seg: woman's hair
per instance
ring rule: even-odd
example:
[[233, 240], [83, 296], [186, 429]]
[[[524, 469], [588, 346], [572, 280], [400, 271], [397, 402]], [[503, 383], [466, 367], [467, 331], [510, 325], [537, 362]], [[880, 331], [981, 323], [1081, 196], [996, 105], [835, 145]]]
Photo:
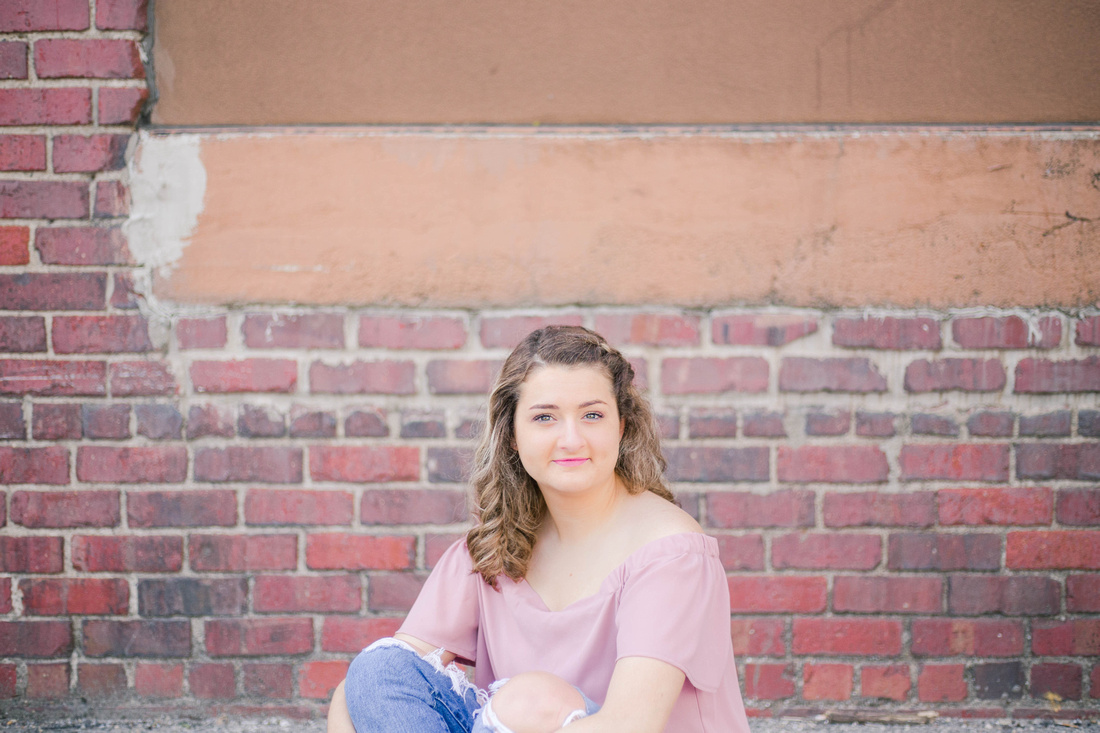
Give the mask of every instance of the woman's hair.
[[550, 326], [531, 332], [508, 356], [490, 394], [487, 421], [475, 455], [471, 478], [474, 493], [476, 525], [466, 533], [466, 543], [476, 571], [494, 588], [499, 574], [516, 580], [525, 576], [536, 536], [548, 508], [538, 486], [525, 470], [515, 447], [514, 419], [521, 386], [534, 370], [550, 365], [571, 367], [590, 366], [603, 370], [610, 379], [623, 429], [615, 471], [632, 495], [648, 490], [670, 501], [675, 501], [664, 478], [665, 463], [656, 426], [648, 403], [633, 385], [634, 371], [629, 362], [600, 335], [580, 326]]

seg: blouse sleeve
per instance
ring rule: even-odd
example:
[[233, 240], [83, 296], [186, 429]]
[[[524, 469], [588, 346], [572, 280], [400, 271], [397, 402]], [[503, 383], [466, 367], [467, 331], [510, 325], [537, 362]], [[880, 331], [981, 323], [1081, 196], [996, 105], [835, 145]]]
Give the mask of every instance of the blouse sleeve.
[[478, 574], [474, 573], [464, 540], [460, 538], [447, 549], [429, 576], [398, 632], [412, 636], [437, 648], [443, 648], [455, 654], [462, 663], [474, 664], [476, 655], [479, 611], [479, 583], [483, 582]]
[[683, 671], [695, 688], [711, 693], [718, 689], [731, 652], [729, 590], [725, 574], [718, 558], [702, 553], [688, 553], [657, 557], [634, 570], [624, 584], [619, 604], [616, 659], [632, 656], [650, 657], [669, 663]]

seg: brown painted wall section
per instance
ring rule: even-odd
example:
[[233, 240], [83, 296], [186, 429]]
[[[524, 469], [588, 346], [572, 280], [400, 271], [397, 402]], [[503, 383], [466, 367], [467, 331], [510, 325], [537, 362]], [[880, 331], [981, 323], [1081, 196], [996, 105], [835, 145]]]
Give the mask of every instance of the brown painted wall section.
[[169, 125], [376, 123], [929, 123], [1086, 122], [1100, 120], [1100, 5], [1093, 0], [670, 0], [562, 0], [558, 2], [407, 0], [301, 2], [282, 0], [156, 0], [155, 72], [160, 96], [152, 121]]
[[183, 302], [361, 304], [461, 307], [634, 303], [705, 306], [739, 303], [829, 306], [1085, 306], [1100, 303], [1100, 141], [1094, 136], [923, 132], [821, 135], [538, 133], [495, 131], [492, 135], [362, 131], [206, 135], [200, 152], [207, 179], [203, 211], [180, 260], [156, 283], [159, 296]]

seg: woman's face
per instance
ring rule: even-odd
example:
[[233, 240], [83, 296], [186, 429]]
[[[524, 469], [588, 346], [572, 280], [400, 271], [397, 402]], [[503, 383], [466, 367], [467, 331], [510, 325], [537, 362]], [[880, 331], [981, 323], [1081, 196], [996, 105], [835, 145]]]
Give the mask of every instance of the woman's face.
[[614, 474], [623, 427], [617, 408], [611, 380], [601, 368], [585, 366], [575, 367], [547, 366], [532, 371], [521, 385], [514, 421], [516, 448], [525, 469], [535, 480], [545, 495], [549, 492], [575, 493], [597, 488], [611, 488], [614, 484]]

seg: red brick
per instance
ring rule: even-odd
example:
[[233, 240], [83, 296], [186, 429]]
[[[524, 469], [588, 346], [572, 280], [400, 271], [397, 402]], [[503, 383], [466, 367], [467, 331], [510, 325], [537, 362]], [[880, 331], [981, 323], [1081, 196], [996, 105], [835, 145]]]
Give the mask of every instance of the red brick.
[[1008, 533], [1006, 544], [1006, 567], [1014, 569], [1100, 569], [1100, 531], [1018, 531]]
[[314, 577], [261, 575], [255, 579], [253, 589], [253, 609], [259, 613], [316, 612], [350, 612], [359, 611], [361, 607], [361, 583], [357, 575], [346, 575]]
[[183, 684], [183, 664], [159, 664], [139, 662], [135, 667], [135, 692], [142, 697], [164, 698], [181, 696]]
[[1019, 478], [1032, 479], [1048, 479], [1091, 480], [1100, 479], [1100, 442], [1059, 444], [1051, 443], [1025, 443], [1016, 445], [1016, 473]]
[[80, 579], [48, 579], [20, 580], [20, 587], [23, 597], [24, 615], [124, 615], [128, 613], [129, 597], [129, 584], [125, 579], [115, 578], [108, 579], [84, 578]]
[[689, 437], [694, 438], [723, 437], [737, 437], [737, 412], [730, 409], [692, 408], [688, 416], [688, 429]]
[[700, 342], [700, 319], [696, 316], [668, 314], [639, 313], [635, 314], [616, 314], [596, 315], [594, 328], [612, 344], [618, 346], [628, 345], [677, 346], [697, 346]]
[[735, 392], [758, 393], [767, 391], [769, 380], [769, 367], [767, 361], [759, 357], [732, 357], [728, 358], [667, 358], [662, 361], [662, 392], [667, 395]]
[[368, 606], [371, 611], [380, 612], [407, 612], [419, 594], [425, 579], [423, 576], [402, 572], [392, 573], [371, 573], [368, 585]]
[[1068, 410], [1060, 410], [1052, 412], [1031, 416], [1021, 416], [1019, 430], [1021, 436], [1046, 437], [1067, 437], [1071, 434], [1072, 426], [1072, 412]]
[[191, 694], [198, 699], [230, 699], [236, 696], [235, 675], [233, 665], [228, 663], [205, 663], [192, 665], [188, 673], [188, 681]]
[[75, 570], [87, 572], [114, 572], [119, 573], [142, 572], [178, 572], [182, 567], [183, 545], [181, 537], [153, 536], [75, 536], [72, 540], [72, 562]]
[[176, 324], [176, 338], [180, 349], [215, 348], [222, 348], [226, 345], [227, 337], [226, 317], [222, 316], [206, 318], [181, 318]]
[[896, 433], [896, 415], [889, 413], [870, 413], [862, 411], [856, 413], [856, 435], [863, 437], [893, 437]]
[[41, 317], [0, 317], [0, 352], [29, 353], [46, 351], [46, 338], [45, 319]]
[[128, 30], [145, 31], [147, 26], [147, 0], [97, 0], [95, 19], [96, 27], [102, 30]]
[[196, 481], [232, 482], [302, 483], [302, 460], [301, 449], [293, 447], [273, 446], [258, 447], [230, 446], [226, 448], [202, 448], [195, 450], [194, 475]]
[[333, 412], [323, 411], [313, 411], [304, 406], [296, 405], [292, 407], [289, 419], [289, 437], [331, 438], [336, 436], [336, 417]]
[[668, 462], [668, 476], [670, 480], [681, 482], [738, 482], [767, 481], [769, 477], [769, 449], [764, 447], [725, 448], [717, 447], [670, 447], [665, 450], [665, 456]]
[[859, 318], [839, 318], [834, 322], [832, 343], [837, 346], [860, 348], [903, 350], [939, 350], [942, 344], [938, 322], [929, 318], [868, 317]]
[[921, 532], [917, 533], [894, 533], [889, 536], [887, 567], [892, 570], [934, 570], [939, 571], [962, 570], [1000, 570], [1001, 550], [1001, 537], [997, 534], [935, 534]]
[[311, 446], [310, 451], [310, 475], [314, 481], [326, 481], [356, 483], [373, 483], [399, 481], [413, 481], [419, 479], [419, 449], [411, 446]]
[[8, 448], [0, 446], [0, 484], [49, 484], [60, 485], [69, 483], [69, 452], [67, 448], [59, 447], [25, 448]]
[[800, 618], [793, 620], [792, 652], [797, 655], [896, 655], [901, 652], [902, 638], [902, 625], [901, 621], [873, 619]]
[[426, 369], [429, 391], [433, 394], [486, 394], [490, 389], [502, 362], [497, 360], [433, 360], [428, 362]]
[[845, 664], [813, 664], [807, 663], [803, 668], [803, 684], [802, 697], [806, 700], [833, 700], [840, 701], [847, 700], [851, 697], [853, 689], [853, 666]]
[[1083, 671], [1080, 665], [1063, 663], [1042, 663], [1032, 665], [1030, 671], [1030, 693], [1032, 697], [1043, 699], [1053, 695], [1062, 700], [1080, 700], [1082, 696]]
[[1076, 656], [1085, 655], [1094, 656], [1100, 654], [1100, 619], [1089, 618], [1058, 622], [1034, 622], [1032, 628], [1032, 651], [1034, 655], [1049, 656]]
[[1037, 320], [1033, 331], [1026, 321], [1018, 316], [990, 317], [960, 318], [953, 321], [952, 332], [955, 342], [966, 349], [992, 349], [1053, 348], [1058, 346], [1061, 339], [1062, 324], [1059, 316], [1048, 316]]
[[454, 533], [432, 534], [430, 533], [425, 535], [425, 564], [427, 568], [433, 568], [438, 562], [447, 549], [455, 542], [460, 540], [464, 540], [464, 535]]
[[312, 570], [396, 570], [412, 568], [415, 560], [415, 538], [408, 536], [378, 536], [341, 533], [321, 533], [307, 535], [306, 554], [306, 566]]
[[[1066, 610], [1072, 612], [1100, 612], [1100, 575], [1069, 575], [1066, 579]], [[1100, 687], [1096, 690], [1100, 694]]]
[[162, 404], [135, 405], [134, 411], [137, 422], [137, 434], [153, 440], [161, 440], [178, 439], [182, 438], [183, 417], [174, 405]]
[[389, 435], [389, 430], [386, 419], [386, 415], [382, 410], [366, 408], [362, 408], [353, 411], [346, 417], [344, 425], [344, 433], [346, 437], [384, 437]]
[[142, 620], [138, 621], [86, 620], [82, 624], [84, 653], [90, 657], [189, 657], [192, 651], [190, 622], [186, 620]]
[[812, 436], [829, 436], [844, 435], [849, 431], [851, 423], [851, 411], [840, 409], [827, 411], [818, 411], [807, 413], [805, 420], [805, 434]]
[[1053, 361], [1033, 358], [1022, 359], [1017, 365], [1015, 372], [1015, 392], [1043, 394], [1085, 392], [1100, 392], [1100, 356], [1093, 356], [1084, 359], [1076, 360]]
[[103, 310], [106, 302], [106, 279], [103, 273], [60, 273], [38, 274], [23, 273], [18, 275], [0, 275], [0, 309], [7, 310]]
[[129, 492], [127, 496], [128, 523], [131, 528], [224, 526], [233, 526], [237, 523], [236, 493], [232, 491], [204, 491], [188, 490], [167, 492]]
[[1094, 665], [1090, 675], [1090, 698], [1100, 698], [1100, 665]]
[[81, 412], [84, 436], [93, 439], [125, 439], [130, 437], [129, 423], [130, 419], [130, 406], [126, 404], [91, 404], [83, 404]]
[[191, 381], [196, 392], [205, 393], [274, 392], [293, 392], [296, 386], [298, 367], [296, 361], [285, 359], [247, 359], [232, 361], [214, 361], [200, 360], [193, 362], [190, 368]]
[[959, 433], [959, 428], [954, 418], [932, 414], [919, 413], [911, 416], [910, 430], [913, 435], [932, 435], [948, 437], [956, 437]]
[[0, 266], [12, 266], [29, 264], [29, 228], [18, 226], [0, 226]]
[[125, 237], [119, 227], [51, 227], [38, 229], [36, 236], [35, 245], [42, 262], [48, 264], [73, 265], [121, 265], [130, 264], [132, 260]]
[[872, 361], [864, 358], [840, 358], [818, 359], [795, 357], [789, 357], [782, 360], [779, 377], [779, 390], [785, 392], [848, 392], [859, 393], [882, 392], [887, 391], [887, 381]]
[[70, 685], [70, 667], [68, 663], [55, 663], [51, 664], [27, 664], [27, 678], [26, 697], [32, 699], [56, 699], [68, 696]]
[[417, 410], [402, 413], [401, 422], [400, 437], [405, 439], [414, 438], [428, 439], [446, 437], [446, 415], [442, 410], [430, 411]]
[[1015, 421], [1015, 414], [1011, 412], [984, 411], [972, 415], [966, 423], [971, 436], [996, 437], [1012, 437]]
[[286, 433], [285, 417], [276, 407], [257, 405], [241, 405], [236, 429], [242, 437], [283, 437]]
[[174, 395], [178, 390], [175, 378], [168, 364], [154, 361], [124, 361], [112, 363], [110, 367], [110, 388], [113, 396], [141, 396]]
[[297, 566], [297, 537], [291, 534], [277, 535], [201, 535], [190, 535], [188, 542], [188, 553], [192, 570], [198, 572], [255, 572], [269, 570], [291, 570]]
[[13, 664], [0, 664], [0, 699], [9, 699], [14, 698], [18, 695], [17, 686], [17, 667]]
[[209, 620], [205, 622], [205, 649], [211, 657], [238, 656], [294, 655], [310, 652], [313, 648], [313, 621], [308, 618], [269, 618], [265, 619], [241, 619]]
[[912, 362], [906, 369], [904, 383], [906, 391], [912, 393], [921, 393], [951, 391], [1001, 391], [1006, 383], [1006, 374], [1002, 364], [998, 359], [946, 358], [938, 360], [923, 359]]
[[[7, 171], [44, 171], [46, 167], [46, 160], [45, 137], [40, 135], [0, 135], [0, 170]], [[0, 43], [0, 56], [9, 44]]]
[[0, 402], [0, 439], [7, 440], [25, 440], [27, 436], [22, 406], [21, 402]]
[[445, 490], [391, 489], [371, 489], [363, 492], [360, 508], [361, 521], [365, 525], [421, 524], [451, 524], [464, 521], [469, 517], [466, 507], [466, 497], [464, 492]]
[[[0, 90], [0, 125], [80, 125], [92, 122], [92, 101], [91, 88], [47, 88], [41, 89], [9, 88]], [[28, 206], [41, 206], [54, 213], [43, 218], [77, 218], [87, 214], [87, 184], [82, 182], [39, 182], [6, 182], [15, 189], [0, 188], [0, 193], [27, 197], [23, 202], [10, 202], [0, 208], [3, 216], [13, 218], [36, 218], [36, 215], [5, 213], [12, 211], [29, 211]], [[84, 214], [73, 214], [73, 207], [78, 208], [79, 193], [83, 193]], [[45, 197], [42, 201], [32, 201], [36, 193]]]
[[818, 330], [817, 320], [794, 314], [759, 314], [757, 315], [735, 315], [712, 318], [712, 339], [715, 344], [763, 346], [781, 346], [814, 333]]
[[0, 572], [17, 573], [60, 573], [63, 568], [63, 541], [61, 537], [29, 536], [18, 537], [0, 536]]
[[343, 316], [338, 314], [315, 313], [298, 315], [276, 314], [261, 314], [245, 315], [242, 330], [245, 345], [249, 348], [299, 348], [311, 349], [344, 348]]
[[1050, 525], [1053, 514], [1053, 492], [1048, 488], [1017, 488], [1006, 487], [982, 489], [950, 489], [937, 492], [940, 525]]
[[334, 616], [325, 619], [322, 630], [321, 643], [321, 651], [356, 653], [377, 639], [389, 637], [396, 633], [401, 624], [402, 619], [388, 618], [362, 618], [342, 616]]
[[731, 610], [735, 613], [819, 613], [825, 610], [827, 599], [827, 586], [825, 577], [771, 576], [731, 576], [728, 581], [731, 599]]
[[921, 702], [958, 702], [968, 699], [968, 688], [964, 677], [965, 667], [961, 664], [944, 664], [942, 665], [922, 665], [918, 677], [918, 697]]
[[482, 345], [488, 348], [513, 348], [532, 331], [552, 325], [563, 325], [580, 326], [584, 322], [580, 314], [564, 314], [555, 316], [529, 316], [483, 317], [480, 326], [480, 338]]
[[[292, 696], [292, 668], [289, 664], [266, 663], [242, 664], [242, 682], [244, 694], [269, 699], [288, 698]], [[359, 647], [350, 651], [358, 651], [363, 647]]]
[[84, 30], [89, 29], [90, 17], [88, 4], [82, 0], [7, 0], [0, 8], [0, 32], [13, 32], [20, 33], [38, 31]]
[[145, 103], [148, 98], [148, 88], [143, 87], [100, 87], [98, 97], [98, 110], [97, 121], [102, 125], [133, 125], [138, 121]]
[[824, 496], [823, 511], [824, 522], [826, 527], [889, 526], [925, 527], [935, 524], [936, 512], [934, 493], [930, 492], [892, 493], [870, 492], [844, 493], [829, 492]]
[[873, 613], [940, 613], [943, 609], [943, 582], [941, 578], [883, 577], [842, 576], [834, 578], [833, 591], [833, 610], [840, 612]]
[[899, 460], [902, 481], [937, 480], [978, 481], [1008, 481], [1009, 449], [1008, 445], [984, 444], [908, 444], [902, 446]]
[[223, 437], [233, 437], [235, 433], [233, 417], [230, 408], [215, 404], [191, 405], [188, 413], [186, 434], [188, 441], [208, 436]]
[[362, 316], [359, 321], [358, 340], [359, 347], [370, 348], [401, 349], [422, 349], [429, 350], [461, 348], [465, 344], [467, 335], [464, 321], [459, 318], [436, 316], [415, 317], [409, 316]]
[[54, 621], [0, 621], [0, 656], [36, 658], [67, 657], [73, 649], [73, 637], [69, 621]]
[[139, 581], [138, 591], [139, 601], [139, 614], [146, 617], [151, 616], [239, 616], [247, 611], [248, 587], [246, 578], [207, 579], [175, 577], [163, 580], [143, 579]]
[[776, 536], [772, 539], [771, 546], [772, 566], [777, 569], [831, 569], [872, 570], [879, 564], [881, 557], [881, 540], [877, 535], [828, 533], [800, 533]]
[[118, 315], [114, 316], [55, 316], [52, 320], [52, 340], [54, 351], [59, 354], [82, 353], [113, 353], [150, 351], [154, 348], [149, 336], [148, 323], [143, 316]]
[[112, 288], [110, 300], [111, 307], [120, 310], [137, 310], [145, 298], [136, 291], [132, 271], [115, 272], [112, 277]]
[[30, 528], [109, 527], [119, 525], [120, 517], [119, 493], [115, 491], [82, 491], [18, 491], [13, 493], [11, 501], [11, 518], [14, 523]]
[[910, 671], [906, 664], [880, 666], [862, 666], [861, 671], [861, 696], [867, 698], [875, 698], [902, 701], [906, 700], [912, 687]]
[[731, 637], [735, 654], [741, 656], [784, 656], [787, 652], [785, 638], [786, 622], [781, 619], [764, 617], [732, 618], [731, 625]]
[[794, 672], [791, 665], [783, 663], [750, 663], [745, 665], [743, 678], [744, 684], [745, 696], [750, 699], [772, 700], [789, 698], [795, 696], [795, 683], [793, 677]]
[[183, 447], [116, 447], [80, 446], [77, 453], [77, 476], [80, 481], [106, 483], [180, 483], [186, 478], [187, 450]]
[[28, 44], [21, 41], [5, 41], [0, 43], [0, 79], [28, 79], [28, 64], [27, 60]]
[[1022, 622], [996, 619], [984, 620], [954, 619], [915, 619], [912, 628], [911, 652], [916, 656], [1016, 657], [1023, 654], [1025, 633]]
[[747, 437], [786, 437], [783, 413], [758, 411], [748, 413], [744, 415], [743, 434]]
[[39, 78], [92, 78], [117, 79], [144, 78], [144, 70], [136, 42], [127, 40], [47, 39], [35, 42], [34, 47], [35, 70]]
[[778, 478], [780, 482], [811, 483], [884, 483], [889, 478], [889, 466], [884, 453], [876, 446], [808, 446], [794, 447], [780, 446], [777, 455]]
[[93, 173], [104, 171], [114, 171], [123, 169], [126, 165], [125, 154], [130, 135], [118, 134], [102, 135], [58, 135], [53, 138], [53, 170], [58, 173], [71, 172]]
[[328, 700], [336, 686], [345, 679], [349, 663], [346, 661], [314, 661], [303, 664], [299, 670], [299, 694], [301, 698]]
[[765, 566], [764, 538], [758, 534], [740, 536], [718, 535], [719, 552], [724, 568], [728, 571], [737, 571], [746, 570], [763, 571]]
[[331, 394], [412, 394], [416, 392], [415, 379], [415, 364], [410, 361], [381, 360], [368, 362], [357, 361], [344, 365], [329, 365], [316, 360], [311, 364], [309, 374], [310, 386], [312, 393]]
[[353, 517], [352, 493], [340, 491], [299, 490], [268, 490], [254, 489], [247, 492], [245, 499], [245, 521], [251, 525], [351, 525]]
[[1075, 329], [1075, 343], [1079, 346], [1100, 346], [1100, 316], [1081, 317], [1077, 322]]
[[727, 528], [762, 527], [812, 527], [814, 523], [814, 494], [810, 491], [794, 491], [789, 490], [758, 494], [745, 491], [715, 492], [706, 494], [707, 526]]
[[80, 693], [90, 697], [101, 698], [124, 695], [127, 691], [128, 685], [124, 666], [120, 664], [96, 664], [80, 663], [78, 667], [78, 677], [77, 686]]

